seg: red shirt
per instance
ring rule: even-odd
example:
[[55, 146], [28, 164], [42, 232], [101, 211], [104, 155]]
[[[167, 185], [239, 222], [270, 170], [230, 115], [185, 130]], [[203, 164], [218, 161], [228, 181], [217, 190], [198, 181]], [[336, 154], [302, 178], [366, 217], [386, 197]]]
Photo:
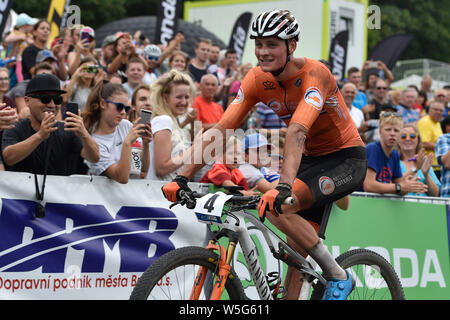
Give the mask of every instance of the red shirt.
[[203, 97], [199, 95], [194, 100], [192, 107], [197, 109], [198, 111], [197, 119], [206, 124], [215, 123], [219, 122], [224, 112], [222, 106], [214, 102], [210, 102], [206, 101]]
[[227, 180], [231, 181], [237, 185], [244, 187], [245, 190], [249, 190], [247, 182], [241, 171], [237, 168], [231, 170], [223, 164], [215, 163], [209, 171], [204, 175], [200, 181], [202, 183], [212, 183], [218, 187], [222, 186], [223, 182]]

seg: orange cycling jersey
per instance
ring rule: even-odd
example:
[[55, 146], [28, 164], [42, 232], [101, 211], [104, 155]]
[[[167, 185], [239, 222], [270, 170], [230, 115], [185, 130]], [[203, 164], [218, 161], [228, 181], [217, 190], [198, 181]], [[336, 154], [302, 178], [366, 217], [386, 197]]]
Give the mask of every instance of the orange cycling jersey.
[[298, 123], [308, 130], [305, 148], [305, 154], [313, 156], [325, 155], [345, 148], [364, 145], [333, 77], [327, 67], [318, 61], [305, 58], [305, 65], [292, 76], [280, 83], [275, 79], [271, 73], [263, 72], [260, 67], [253, 68], [243, 80], [235, 100], [229, 105], [221, 119], [219, 124], [226, 128], [237, 128], [250, 110], [257, 102], [262, 102], [271, 108], [288, 126], [290, 122]]

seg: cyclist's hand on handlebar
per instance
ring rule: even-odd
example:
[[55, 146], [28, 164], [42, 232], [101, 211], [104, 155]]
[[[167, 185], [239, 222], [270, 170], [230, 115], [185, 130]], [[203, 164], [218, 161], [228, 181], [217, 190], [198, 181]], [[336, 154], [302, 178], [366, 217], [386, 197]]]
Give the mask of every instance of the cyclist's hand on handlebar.
[[161, 189], [166, 199], [172, 202], [181, 201], [180, 192], [182, 190], [190, 192], [193, 191], [188, 187], [187, 182], [188, 184], [188, 178], [180, 175], [177, 175], [172, 181], [172, 182], [165, 184]]
[[291, 186], [286, 183], [280, 183], [276, 188], [268, 191], [262, 196], [257, 208], [261, 222], [265, 220], [266, 212], [268, 210], [276, 216], [283, 213], [281, 207], [287, 198], [291, 196], [292, 190]]

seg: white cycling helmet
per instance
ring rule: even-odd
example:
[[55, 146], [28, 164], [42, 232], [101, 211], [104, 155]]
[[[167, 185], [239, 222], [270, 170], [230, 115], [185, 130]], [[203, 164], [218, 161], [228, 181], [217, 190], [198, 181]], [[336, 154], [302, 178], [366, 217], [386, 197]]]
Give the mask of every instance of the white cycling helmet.
[[298, 22], [291, 12], [287, 10], [275, 10], [271, 11], [264, 12], [258, 15], [256, 19], [252, 22], [250, 30], [250, 38], [253, 39], [260, 37], [268, 37], [275, 36], [281, 39], [285, 40], [294, 39], [298, 41], [300, 32], [300, 28]]
[[143, 55], [148, 58], [149, 57], [157, 57], [161, 56], [161, 50], [157, 45], [153, 44], [150, 44], [146, 46], [143, 51]]

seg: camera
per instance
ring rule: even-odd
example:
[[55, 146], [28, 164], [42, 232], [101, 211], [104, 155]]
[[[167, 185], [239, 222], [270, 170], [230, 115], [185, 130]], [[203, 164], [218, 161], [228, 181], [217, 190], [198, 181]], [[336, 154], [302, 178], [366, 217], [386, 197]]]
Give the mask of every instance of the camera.
[[86, 66], [85, 66], [83, 70], [88, 73], [98, 73], [99, 67], [98, 65], [88, 65]]

